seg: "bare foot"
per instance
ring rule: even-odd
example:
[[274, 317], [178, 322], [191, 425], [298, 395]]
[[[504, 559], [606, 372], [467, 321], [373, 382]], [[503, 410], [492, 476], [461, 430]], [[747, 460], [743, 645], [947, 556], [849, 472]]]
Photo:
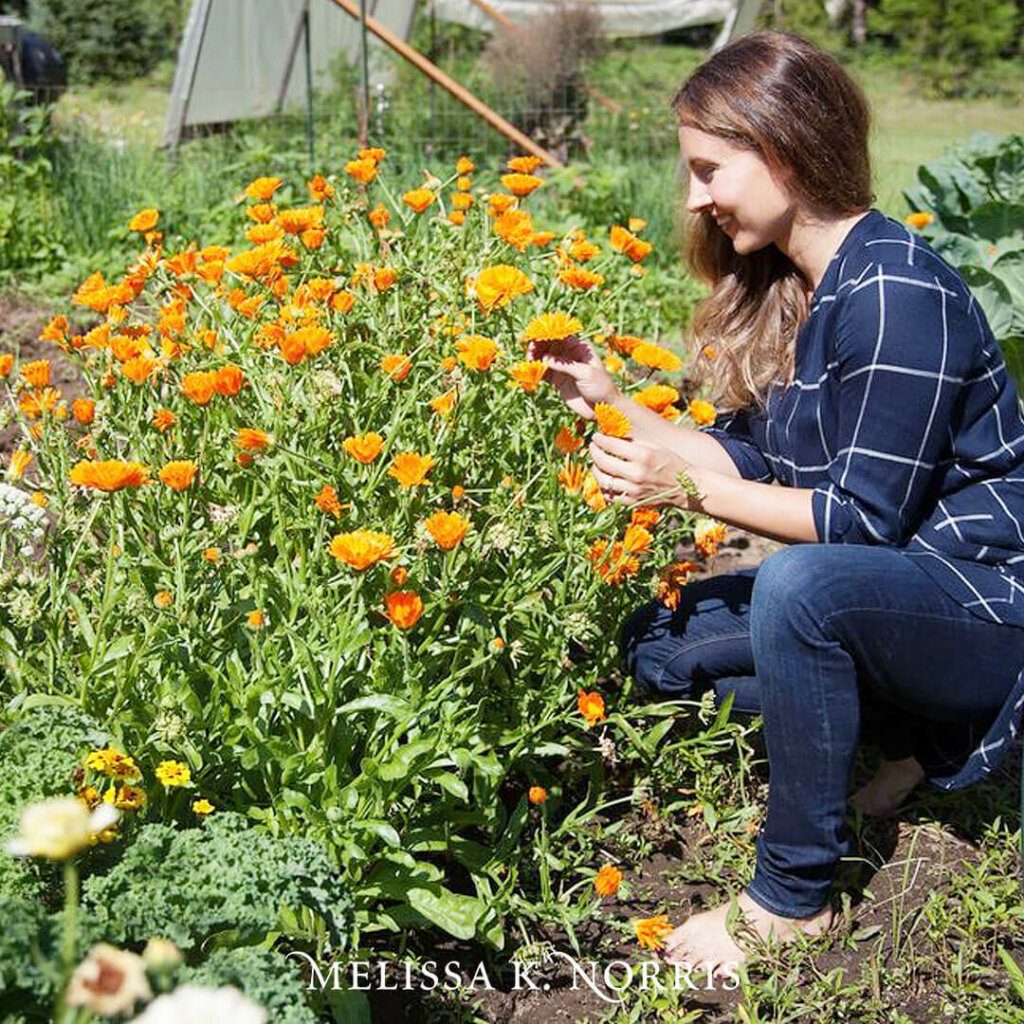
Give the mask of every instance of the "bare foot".
[[850, 803], [866, 815], [884, 817], [893, 814], [903, 803], [912, 791], [925, 776], [924, 770], [916, 759], [913, 756], [893, 761], [883, 759], [874, 777], [851, 798]]
[[[733, 970], [747, 959], [749, 953], [729, 934], [726, 923], [732, 900], [711, 910], [692, 916], [666, 938], [665, 959], [672, 963], [685, 963], [693, 966], [695, 971], [708, 971], [712, 977], [724, 977], [723, 972]], [[744, 931], [766, 941], [770, 936], [777, 942], [789, 942], [801, 934], [812, 936], [821, 934], [831, 925], [833, 914], [830, 906], [809, 917], [796, 919], [779, 916], [764, 909], [743, 892], [735, 900], [742, 917], [733, 930], [744, 941]]]

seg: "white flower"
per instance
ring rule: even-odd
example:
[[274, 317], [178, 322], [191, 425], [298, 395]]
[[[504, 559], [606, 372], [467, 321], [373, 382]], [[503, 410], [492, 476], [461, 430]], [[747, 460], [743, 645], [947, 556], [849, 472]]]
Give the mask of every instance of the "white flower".
[[110, 1017], [132, 1010], [136, 1001], [150, 999], [152, 994], [146, 975], [145, 965], [141, 957], [101, 942], [93, 947], [86, 958], [74, 971], [69, 981], [65, 996], [66, 1005], [74, 1007], [85, 1007], [95, 1014]]
[[148, 940], [142, 954], [142, 959], [148, 967], [156, 971], [168, 970], [182, 962], [183, 956], [177, 945], [171, 941], [160, 937], [155, 937]]
[[102, 804], [92, 811], [76, 797], [58, 797], [31, 805], [22, 812], [20, 823], [20, 834], [6, 844], [8, 851], [15, 856], [29, 856], [44, 857], [54, 860], [63, 860], [73, 856], [90, 845], [90, 836], [109, 828], [118, 820], [119, 812], [110, 804]]
[[142, 1014], [135, 1018], [132, 1024], [224, 1024], [266, 1024], [267, 1017], [266, 1011], [248, 999], [238, 990], [230, 986], [213, 989], [190, 985], [182, 985], [170, 994], [160, 996], [150, 1004]]

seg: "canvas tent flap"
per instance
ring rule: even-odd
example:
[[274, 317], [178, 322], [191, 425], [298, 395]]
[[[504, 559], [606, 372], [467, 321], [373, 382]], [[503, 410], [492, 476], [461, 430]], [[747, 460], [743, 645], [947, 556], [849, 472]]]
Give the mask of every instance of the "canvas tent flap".
[[[309, 7], [311, 58], [314, 86], [325, 84], [336, 61], [354, 62], [359, 56], [361, 24], [329, 0], [193, 0], [180, 50], [165, 129], [164, 144], [175, 145], [183, 128], [266, 116], [276, 112], [283, 91], [285, 104], [305, 102], [305, 53], [303, 45], [292, 47], [304, 8]], [[416, 0], [367, 0], [367, 12], [402, 38], [409, 37]], [[289, 57], [294, 53], [289, 75]]]
[[[603, 30], [606, 34], [620, 36], [646, 36], [689, 26], [721, 23], [723, 30], [716, 45], [723, 43], [729, 38], [752, 30], [761, 0], [643, 0], [590, 0], [602, 15]], [[485, 12], [468, 0], [435, 0], [438, 17], [485, 31], [493, 31], [493, 22]], [[491, 6], [514, 22], [519, 22], [557, 6], [557, 0], [487, 0]]]

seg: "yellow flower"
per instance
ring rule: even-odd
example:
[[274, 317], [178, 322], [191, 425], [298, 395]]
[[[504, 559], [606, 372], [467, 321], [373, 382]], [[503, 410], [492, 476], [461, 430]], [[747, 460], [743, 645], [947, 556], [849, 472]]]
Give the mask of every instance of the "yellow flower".
[[343, 171], [362, 184], [368, 184], [374, 180], [378, 173], [377, 164], [373, 159], [357, 159], [346, 162]]
[[709, 402], [703, 400], [695, 399], [690, 401], [687, 407], [687, 411], [693, 422], [701, 426], [713, 424], [716, 418], [716, 412], [714, 406]]
[[110, 747], [91, 751], [85, 758], [85, 767], [116, 779], [134, 779], [139, 777], [139, 772], [133, 758]]
[[628, 417], [615, 407], [607, 403], [599, 402], [593, 407], [599, 431], [607, 435], [618, 438], [625, 438], [629, 437], [632, 425]]
[[254, 630], [262, 628], [265, 624], [265, 617], [262, 610], [256, 609], [248, 613], [247, 618], [247, 626]]
[[546, 802], [548, 795], [547, 791], [544, 787], [537, 785], [529, 787], [528, 794], [528, 799], [531, 804], [536, 805], [540, 805]]
[[696, 550], [706, 557], [714, 556], [720, 544], [726, 539], [726, 526], [711, 519], [705, 519], [700, 522], [694, 531], [694, 545]]
[[664, 948], [664, 938], [668, 936], [673, 930], [665, 914], [652, 917], [636, 921], [634, 927], [638, 944], [643, 948], [651, 950], [660, 950]]
[[112, 804], [119, 810], [138, 810], [143, 806], [146, 800], [146, 792], [139, 788], [126, 785], [112, 786], [105, 793], [103, 798], [105, 803]]
[[558, 341], [563, 340], [582, 331], [583, 325], [576, 317], [560, 312], [543, 314], [531, 320], [527, 325], [521, 337], [523, 342], [538, 341]]
[[153, 208], [146, 208], [135, 214], [128, 223], [128, 230], [144, 233], [153, 230], [157, 225], [159, 218], [159, 213], [157, 209]]
[[525, 392], [535, 392], [548, 369], [542, 361], [534, 360], [518, 363], [509, 369], [513, 380], [509, 382], [509, 386], [521, 388]]
[[192, 483], [199, 467], [193, 460], [180, 460], [167, 463], [159, 471], [159, 479], [173, 491], [178, 492], [187, 489]]
[[520, 197], [527, 196], [543, 184], [543, 180], [531, 174], [515, 173], [510, 173], [501, 176], [502, 185], [515, 196]]
[[645, 388], [633, 396], [633, 401], [660, 414], [680, 397], [679, 392], [671, 386], [660, 384], [655, 384]]
[[559, 272], [558, 277], [559, 282], [573, 289], [582, 291], [601, 286], [606, 279], [600, 274], [576, 265], [572, 265], [564, 268]]
[[402, 199], [405, 204], [416, 213], [421, 213], [434, 203], [436, 196], [432, 190], [425, 188], [417, 188], [403, 194]]
[[363, 464], [369, 464], [377, 458], [383, 448], [383, 437], [378, 433], [372, 431], [360, 436], [350, 436], [344, 439], [342, 446], [346, 453]]
[[490, 368], [498, 354], [499, 350], [497, 345], [493, 340], [477, 335], [466, 335], [456, 340], [455, 345], [460, 354], [458, 358], [469, 368], [483, 372]]
[[388, 474], [398, 481], [402, 487], [409, 488], [425, 484], [427, 474], [434, 465], [434, 460], [430, 455], [424, 456], [414, 452], [403, 452], [397, 454], [388, 470]]
[[249, 184], [243, 191], [244, 195], [262, 202], [268, 201], [279, 186], [283, 183], [282, 179], [274, 177], [258, 177]]
[[156, 593], [153, 598], [153, 605], [159, 609], [164, 609], [173, 604], [173, 594], [167, 590], [161, 590]]
[[641, 341], [632, 347], [630, 354], [631, 358], [642, 365], [670, 372], [675, 372], [682, 368], [683, 361], [677, 354], [655, 343], [645, 341]]
[[191, 778], [190, 768], [182, 762], [170, 760], [164, 760], [158, 765], [154, 772], [157, 779], [167, 788], [185, 787], [190, 784]]
[[430, 400], [428, 404], [434, 412], [444, 418], [450, 416], [456, 404], [457, 398], [457, 391], [453, 389], [445, 393]]
[[191, 808], [194, 813], [200, 817], [204, 817], [212, 813], [215, 808], [211, 802], [204, 798], [200, 798], [192, 803]]
[[906, 216], [904, 220], [906, 224], [912, 227], [916, 230], [920, 230], [932, 224], [935, 218], [932, 213], [925, 211], [915, 211]]
[[33, 453], [23, 449], [18, 449], [11, 453], [7, 472], [7, 476], [12, 479], [20, 479], [23, 475], [25, 470], [32, 461], [34, 457]]
[[243, 451], [256, 452], [264, 451], [273, 444], [273, 439], [269, 434], [258, 428], [238, 428], [235, 441], [237, 447]]
[[600, 868], [595, 877], [594, 882], [595, 891], [601, 896], [612, 896], [617, 893], [623, 879], [623, 873], [615, 866], [607, 864]]
[[391, 558], [395, 554], [393, 537], [388, 534], [366, 530], [357, 530], [333, 536], [329, 546], [330, 554], [358, 571], [362, 571], [378, 562]]
[[105, 492], [117, 491], [129, 487], [139, 487], [150, 483], [148, 467], [140, 463], [115, 460], [87, 461], [77, 463], [72, 469], [69, 476], [71, 483]]
[[511, 171], [522, 174], [530, 174], [544, 163], [539, 157], [532, 155], [526, 155], [509, 158], [505, 166]]
[[534, 291], [534, 284], [524, 272], [513, 266], [505, 264], [499, 264], [482, 269], [473, 283], [473, 291], [482, 310], [486, 313], [506, 305], [518, 296], [528, 294]]
[[445, 550], [450, 550], [462, 542], [471, 524], [467, 518], [456, 512], [437, 511], [424, 521], [424, 525], [439, 547]]

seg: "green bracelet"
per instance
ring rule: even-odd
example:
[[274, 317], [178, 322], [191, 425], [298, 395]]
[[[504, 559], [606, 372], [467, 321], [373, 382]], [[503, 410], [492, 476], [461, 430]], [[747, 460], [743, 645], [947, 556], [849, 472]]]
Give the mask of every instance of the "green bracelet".
[[681, 489], [695, 504], [699, 505], [704, 501], [704, 496], [692, 479], [685, 471], [679, 471], [676, 475], [676, 479]]

